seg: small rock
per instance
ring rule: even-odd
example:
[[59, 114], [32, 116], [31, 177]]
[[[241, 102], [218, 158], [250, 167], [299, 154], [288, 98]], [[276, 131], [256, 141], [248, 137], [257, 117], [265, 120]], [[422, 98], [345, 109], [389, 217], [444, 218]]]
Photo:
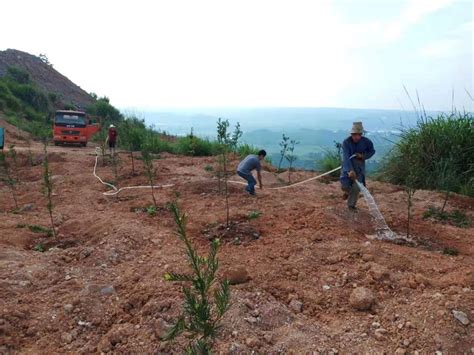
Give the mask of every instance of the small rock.
[[73, 338], [73, 336], [69, 333], [62, 333], [61, 338], [61, 339], [63, 342], [68, 344], [72, 342]]
[[353, 290], [350, 296], [349, 302], [352, 307], [357, 310], [363, 311], [371, 309], [375, 302], [375, 298], [371, 290], [364, 287], [358, 287]]
[[388, 332], [383, 328], [378, 328], [380, 329], [376, 329], [374, 333], [374, 337], [378, 340], [384, 340], [385, 338], [385, 334]]
[[66, 282], [67, 281], [71, 280], [72, 277], [71, 276], [67, 274], [65, 277]]
[[406, 349], [402, 348], [397, 348], [395, 352], [395, 354], [399, 354], [402, 355], [406, 354]]
[[108, 286], [104, 287], [100, 289], [100, 293], [103, 295], [110, 295], [116, 292], [115, 291], [115, 290], [113, 286]]
[[64, 219], [62, 214], [58, 213], [54, 216], [53, 221], [53, 222], [55, 226], [59, 226], [63, 223]]
[[245, 344], [251, 348], [253, 348], [258, 347], [259, 343], [259, 340], [255, 337], [248, 337], [245, 342], [247, 343]]
[[330, 290], [330, 286], [328, 285], [324, 285], [322, 286], [323, 290], [328, 291], [326, 290]]
[[409, 339], [404, 339], [403, 341], [403, 345], [406, 347], [408, 347], [410, 344], [411, 343]]
[[267, 332], [264, 336], [264, 340], [269, 344], [271, 345], [275, 342], [274, 341], [272, 334], [268, 333]]
[[366, 262], [372, 261], [374, 260], [374, 256], [371, 254], [363, 254], [362, 256], [362, 260]]
[[455, 319], [457, 319], [461, 324], [465, 325], [469, 325], [470, 322], [466, 314], [467, 313], [465, 313], [461, 311], [453, 310], [452, 313]]
[[224, 278], [228, 280], [231, 285], [235, 285], [245, 283], [249, 281], [250, 277], [246, 269], [242, 267], [233, 270], [229, 270], [224, 273]]
[[303, 303], [301, 301], [294, 299], [290, 302], [289, 306], [293, 311], [297, 313], [301, 313], [303, 309]]
[[375, 329], [380, 328], [380, 326], [381, 326], [379, 322], [373, 322], [371, 325], [372, 328], [377, 328]]
[[237, 337], [238, 335], [238, 331], [234, 330], [234, 332], [233, 330], [231, 334], [233, 337]]
[[71, 304], [65, 304], [63, 307], [65, 312], [68, 313], [69, 313], [73, 310], [74, 306]]
[[35, 205], [31, 203], [30, 204], [26, 204], [22, 206], [20, 210], [21, 212], [32, 211], [34, 209]]

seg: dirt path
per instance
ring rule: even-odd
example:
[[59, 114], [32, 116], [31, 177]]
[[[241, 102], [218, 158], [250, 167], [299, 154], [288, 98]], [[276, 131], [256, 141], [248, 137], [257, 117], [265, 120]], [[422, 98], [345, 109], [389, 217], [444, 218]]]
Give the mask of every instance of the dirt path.
[[[222, 271], [241, 266], [252, 276], [249, 282], [232, 287], [232, 307], [225, 319], [216, 344], [217, 352], [228, 353], [372, 353], [432, 353], [437, 350], [451, 354], [470, 353], [474, 343], [474, 270], [473, 227], [465, 229], [424, 220], [420, 217], [430, 204], [441, 205], [442, 196], [422, 190], [415, 195], [414, 233], [420, 243], [416, 248], [370, 240], [366, 236], [374, 233], [365, 204], [357, 214], [347, 213], [337, 182], [313, 182], [297, 188], [280, 191], [262, 190], [257, 198], [246, 196], [239, 184], [230, 187], [231, 216], [236, 221], [257, 231], [261, 238], [225, 242], [219, 254]], [[181, 310], [180, 286], [163, 281], [165, 271], [187, 271], [182, 246], [173, 233], [175, 228], [166, 204], [179, 192], [180, 205], [189, 215], [189, 232], [200, 251], [205, 252], [209, 244], [204, 232], [225, 221], [224, 199], [217, 191], [217, 180], [204, 167], [215, 164], [213, 158], [178, 157], [165, 154], [157, 162], [159, 184], [174, 183], [175, 187], [155, 191], [161, 207], [153, 218], [142, 210], [152, 204], [148, 191], [128, 191], [115, 198], [101, 195], [106, 189], [92, 175], [94, 148], [48, 147], [55, 187], [55, 219], [59, 235], [56, 239], [30, 230], [26, 225], [48, 226], [46, 203], [40, 191], [42, 151], [39, 143], [27, 148], [18, 142], [20, 184], [17, 188], [22, 213], [11, 213], [13, 201], [7, 188], [0, 184], [0, 353], [180, 353], [180, 343], [166, 344], [158, 339]], [[403, 232], [406, 224], [405, 192], [394, 186], [371, 181], [369, 186], [389, 225], [398, 232]], [[120, 153], [119, 186], [146, 184], [141, 162], [137, 160], [137, 175], [131, 176], [129, 155]], [[349, 303], [351, 292], [360, 285], [370, 289], [377, 301], [371, 311], [357, 311]], [[473, 219], [473, 199], [456, 196], [449, 203], [450, 208], [462, 208]], [[265, 186], [278, 186], [285, 177], [264, 171]], [[115, 180], [111, 167], [99, 165], [98, 173], [107, 181]], [[452, 310], [464, 312], [472, 322], [464, 326], [453, 317]], [[308, 171], [293, 173], [294, 181], [312, 176]], [[458, 256], [443, 255], [442, 250], [447, 247], [458, 249]], [[27, 161], [28, 150], [32, 151], [36, 166], [30, 167]], [[247, 215], [252, 211], [260, 211], [262, 216], [249, 221]]]

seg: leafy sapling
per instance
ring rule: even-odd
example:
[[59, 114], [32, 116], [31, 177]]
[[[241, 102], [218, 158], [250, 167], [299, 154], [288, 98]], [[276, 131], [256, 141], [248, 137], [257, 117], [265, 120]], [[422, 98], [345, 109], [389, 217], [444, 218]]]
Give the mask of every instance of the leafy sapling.
[[294, 154], [294, 150], [296, 145], [300, 143], [295, 140], [291, 140], [286, 150], [285, 158], [288, 162], [289, 166], [288, 173], [288, 183], [291, 184], [291, 174], [293, 163], [297, 160], [297, 156]]
[[169, 273], [165, 274], [165, 280], [173, 282], [180, 282], [184, 284], [182, 288], [184, 299], [183, 309], [175, 324], [168, 331], [163, 340], [173, 340], [185, 332], [190, 340], [185, 352], [189, 354], [211, 354], [212, 346], [222, 319], [230, 306], [230, 289], [228, 280], [217, 282], [217, 275], [219, 264], [217, 256], [220, 241], [216, 238], [212, 243], [207, 257], [200, 256], [187, 236], [186, 229], [186, 215], [180, 211], [177, 203], [172, 203], [170, 207], [178, 229], [177, 235], [184, 244], [186, 249], [187, 259], [191, 269], [191, 274]]
[[278, 170], [280, 173], [281, 169], [281, 166], [286, 154], [289, 144], [289, 142], [290, 138], [283, 133], [282, 138], [282, 140], [279, 144], [281, 148], [280, 153], [281, 154], [280, 159], [278, 166]]
[[151, 152], [147, 145], [145, 143], [145, 145], [142, 149], [141, 153], [143, 162], [144, 163], [145, 171], [151, 190], [151, 194], [153, 202], [156, 211], [157, 205], [157, 203], [154, 194], [155, 185], [156, 177], [157, 174], [156, 169], [153, 164], [153, 157]]
[[53, 183], [51, 178], [52, 174], [49, 166], [49, 162], [47, 150], [47, 143], [45, 140], [44, 145], [44, 150], [43, 173], [43, 193], [47, 199], [47, 209], [49, 214], [51, 226], [53, 237], [56, 237], [56, 231], [54, 223], [53, 212], [54, 205], [52, 200], [53, 190]]
[[228, 168], [229, 152], [236, 149], [238, 142], [242, 135], [239, 122], [236, 125], [234, 131], [231, 136], [229, 129], [230, 125], [228, 120], [222, 120], [220, 117], [217, 123], [217, 140], [219, 145], [220, 153], [220, 157], [219, 162], [221, 163], [223, 174], [224, 188], [226, 207], [226, 225], [229, 226], [230, 220], [229, 202], [228, 185], [228, 173], [227, 175]]

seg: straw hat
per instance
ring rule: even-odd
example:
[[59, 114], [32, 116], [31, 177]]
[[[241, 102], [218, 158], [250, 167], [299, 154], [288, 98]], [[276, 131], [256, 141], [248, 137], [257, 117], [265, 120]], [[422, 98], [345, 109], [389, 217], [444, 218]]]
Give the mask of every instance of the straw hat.
[[362, 123], [363, 122], [353, 122], [353, 125], [350, 133], [353, 134], [363, 134], [364, 130]]
[[116, 127], [112, 124], [108, 127], [110, 128], [114, 128]]

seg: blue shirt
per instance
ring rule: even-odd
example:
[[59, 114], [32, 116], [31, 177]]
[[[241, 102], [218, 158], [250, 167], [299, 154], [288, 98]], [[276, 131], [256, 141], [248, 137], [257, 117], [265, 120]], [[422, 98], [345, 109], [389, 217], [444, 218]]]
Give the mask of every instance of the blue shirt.
[[[359, 142], [355, 143], [352, 139], [352, 137], [349, 137], [344, 140], [342, 148], [343, 150], [343, 159], [341, 175], [341, 183], [350, 183], [348, 176], [349, 171], [354, 170], [358, 177], [358, 180], [365, 183], [365, 160], [369, 159], [375, 154], [375, 150], [373, 144], [371, 140], [363, 136]], [[357, 153], [361, 153], [364, 155], [364, 159], [358, 159], [354, 158], [350, 159], [350, 157]]]
[[237, 171], [241, 172], [241, 173], [250, 175], [252, 170], [256, 169], [256, 170], [260, 172], [261, 170], [261, 164], [259, 159], [257, 155], [248, 155], [245, 159], [240, 162], [238, 166]]

